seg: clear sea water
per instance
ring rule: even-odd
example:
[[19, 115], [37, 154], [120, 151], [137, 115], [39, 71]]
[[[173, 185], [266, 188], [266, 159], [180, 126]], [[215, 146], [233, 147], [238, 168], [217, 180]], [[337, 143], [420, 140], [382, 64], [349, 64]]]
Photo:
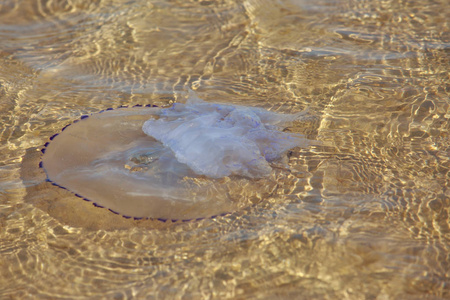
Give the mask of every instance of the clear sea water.
[[[446, 299], [450, 298], [450, 99], [450, 12], [448, 0], [317, 0], [174, 1], [114, 0], [84, 1], [5, 0], [0, 3], [0, 299]], [[294, 128], [308, 137], [323, 142], [322, 146], [294, 149], [289, 158], [291, 173], [280, 179], [274, 192], [259, 202], [225, 216], [193, 222], [136, 221], [116, 216], [48, 183], [39, 163], [41, 149], [51, 136], [81, 116], [121, 105], [150, 104], [165, 106], [181, 100], [189, 87], [206, 101], [254, 106], [290, 114], [308, 108], [313, 117]]]

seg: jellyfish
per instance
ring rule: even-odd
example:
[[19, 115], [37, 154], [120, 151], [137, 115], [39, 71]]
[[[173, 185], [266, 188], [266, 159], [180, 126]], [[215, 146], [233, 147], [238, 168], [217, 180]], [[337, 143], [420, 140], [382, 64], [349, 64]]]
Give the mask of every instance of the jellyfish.
[[183, 221], [213, 217], [230, 213], [257, 202], [273, 193], [276, 183], [274, 167], [285, 159], [287, 151], [295, 147], [306, 147], [315, 143], [299, 134], [282, 131], [292, 123], [305, 117], [305, 112], [294, 114], [281, 114], [258, 108], [205, 102], [191, 92], [186, 103], [176, 103], [166, 109], [150, 106], [121, 107], [86, 116], [66, 127], [58, 134], [54, 135], [44, 147], [41, 165], [45, 172], [48, 181], [61, 188], [69, 190], [77, 196], [125, 217], [138, 219], [145, 218], [162, 220]]

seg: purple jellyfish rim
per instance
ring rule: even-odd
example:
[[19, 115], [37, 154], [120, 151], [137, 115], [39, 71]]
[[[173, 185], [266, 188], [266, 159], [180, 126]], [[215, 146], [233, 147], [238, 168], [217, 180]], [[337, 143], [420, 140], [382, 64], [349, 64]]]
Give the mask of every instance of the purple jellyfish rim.
[[[118, 212], [104, 206], [98, 204], [94, 201], [87, 198], [80, 194], [73, 192], [67, 188], [55, 182], [50, 179], [46, 170], [43, 164], [42, 157], [39, 163], [39, 168], [43, 170], [46, 176], [46, 180], [45, 181], [57, 187], [70, 192], [75, 196], [84, 200], [91, 203], [94, 207], [106, 209], [114, 214], [119, 215], [126, 219], [141, 220], [151, 220], [163, 222], [173, 222], [171, 223], [179, 222], [183, 222], [200, 221], [206, 219], [213, 219], [219, 217], [228, 215], [233, 212], [227, 212], [215, 215], [209, 217], [205, 217], [185, 219], [156, 218], [152, 217], [134, 217], [122, 214]], [[122, 105], [116, 108], [108, 108], [95, 113], [84, 115], [63, 127], [62, 128], [59, 133], [54, 134], [49, 137], [49, 141], [46, 142], [41, 150], [41, 154], [45, 154], [46, 149], [50, 144], [53, 139], [60, 134], [67, 128], [72, 125], [80, 121], [88, 118], [92, 115], [99, 114], [108, 111], [119, 109], [139, 107], [159, 107], [156, 105], [149, 104], [143, 105], [137, 104], [132, 106]]]

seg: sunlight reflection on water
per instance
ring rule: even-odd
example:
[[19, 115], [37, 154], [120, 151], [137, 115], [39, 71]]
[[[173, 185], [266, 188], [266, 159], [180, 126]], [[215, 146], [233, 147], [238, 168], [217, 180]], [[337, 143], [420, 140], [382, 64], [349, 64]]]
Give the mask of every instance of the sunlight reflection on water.
[[[0, 134], [1, 142], [0, 163], [0, 298], [178, 298], [391, 299], [448, 298], [450, 294], [449, 223], [450, 192], [449, 157], [449, 37], [447, 1], [361, 1], [357, 0], [287, 1], [256, 0], [238, 1], [10, 1], [0, 4]], [[49, 184], [39, 166], [40, 150], [52, 135], [83, 115], [122, 105], [151, 104], [163, 106], [182, 101], [187, 88], [194, 88], [205, 101], [255, 106], [283, 113], [295, 113], [308, 107], [314, 117], [289, 129], [325, 143], [323, 147], [297, 148], [289, 155], [290, 175], [280, 177], [274, 193], [257, 204], [226, 216], [185, 223], [128, 220], [80, 200], [72, 194]]]

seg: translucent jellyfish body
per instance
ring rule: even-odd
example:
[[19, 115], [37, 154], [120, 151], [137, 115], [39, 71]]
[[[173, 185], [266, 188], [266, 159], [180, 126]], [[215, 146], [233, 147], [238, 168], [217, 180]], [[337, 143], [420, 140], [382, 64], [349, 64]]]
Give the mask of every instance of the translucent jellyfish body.
[[54, 136], [44, 149], [41, 165], [52, 183], [73, 192], [78, 196], [95, 204], [127, 217], [167, 220], [189, 220], [222, 215], [259, 201], [272, 193], [276, 185], [271, 164], [283, 158], [288, 148], [309, 146], [310, 141], [298, 134], [281, 132], [283, 128], [297, 119], [302, 118], [304, 114], [288, 115], [274, 113], [258, 108], [207, 103], [192, 95], [185, 104], [175, 104], [170, 108], [138, 107], [109, 110], [88, 116], [64, 128], [62, 132]]

